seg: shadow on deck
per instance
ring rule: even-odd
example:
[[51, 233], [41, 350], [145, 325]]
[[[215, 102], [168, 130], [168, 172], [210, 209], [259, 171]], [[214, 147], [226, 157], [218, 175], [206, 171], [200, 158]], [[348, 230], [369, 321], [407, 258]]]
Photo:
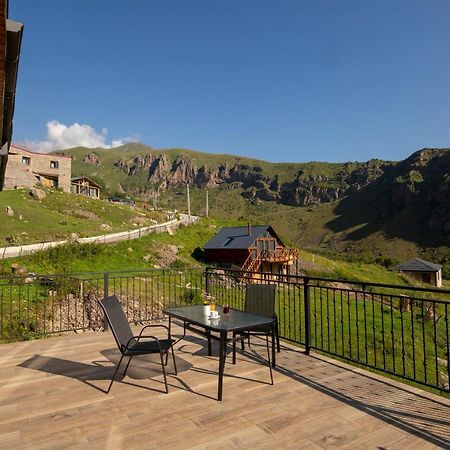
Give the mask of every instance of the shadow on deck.
[[[190, 335], [176, 346], [178, 375], [169, 375], [169, 395], [162, 393], [164, 388], [160, 368], [154, 355], [134, 358], [126, 377], [115, 383], [109, 396], [104, 393], [120, 356], [109, 333], [99, 333], [64, 336], [1, 346], [0, 387], [3, 396], [0, 405], [0, 447], [29, 446], [36, 448], [80, 446], [128, 448], [191, 448], [208, 446], [212, 448], [283, 448], [291, 446], [298, 448], [368, 447], [373, 448], [450, 447], [449, 400], [318, 355], [305, 356], [299, 348], [284, 344], [278, 357], [273, 386], [268, 385], [268, 370], [252, 352], [239, 352], [236, 366], [227, 361], [223, 403], [215, 401], [217, 386], [217, 347], [213, 347], [213, 357], [208, 357], [203, 340]], [[255, 341], [252, 349], [263, 354], [264, 348]], [[169, 361], [168, 373], [173, 371]]]

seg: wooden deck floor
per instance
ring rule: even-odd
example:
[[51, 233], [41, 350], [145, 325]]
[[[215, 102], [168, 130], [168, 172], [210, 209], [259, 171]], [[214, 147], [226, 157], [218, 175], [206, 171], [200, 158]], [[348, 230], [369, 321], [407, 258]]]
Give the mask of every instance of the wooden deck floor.
[[278, 367], [274, 374], [275, 386], [267, 385], [269, 378], [268, 368], [246, 354], [239, 354], [236, 367], [227, 362], [223, 402], [216, 402], [218, 359], [207, 355], [202, 340], [192, 335], [177, 345], [178, 376], [169, 376], [170, 390], [168, 395], [162, 393], [162, 377], [153, 357], [135, 357], [126, 378], [114, 384], [109, 395], [104, 393], [119, 357], [111, 333], [93, 333], [75, 334], [0, 346], [0, 449], [125, 448], [213, 448], [223, 449], [304, 448], [309, 449], [332, 448], [425, 449], [450, 446], [450, 401], [317, 355], [306, 356], [298, 349], [284, 344], [278, 359]]

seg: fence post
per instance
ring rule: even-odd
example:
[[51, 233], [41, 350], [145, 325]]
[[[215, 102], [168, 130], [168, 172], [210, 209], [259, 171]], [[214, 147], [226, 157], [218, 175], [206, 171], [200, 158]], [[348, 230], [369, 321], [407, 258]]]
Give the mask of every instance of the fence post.
[[[109, 295], [109, 276], [108, 272], [104, 272], [104, 297], [108, 297]], [[108, 323], [106, 319], [106, 317], [104, 317], [103, 324], [103, 331], [108, 331]]]
[[311, 344], [311, 325], [310, 296], [309, 281], [309, 277], [304, 277], [304, 299], [305, 321], [305, 354], [308, 355], [310, 354]]
[[209, 268], [208, 266], [205, 270], [205, 284], [206, 294], [208, 295], [210, 291], [210, 279], [209, 272]]

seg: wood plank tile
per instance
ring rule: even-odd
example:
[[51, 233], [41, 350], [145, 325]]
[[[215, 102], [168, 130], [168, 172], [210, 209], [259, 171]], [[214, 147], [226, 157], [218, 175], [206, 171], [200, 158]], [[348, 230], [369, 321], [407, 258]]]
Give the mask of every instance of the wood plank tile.
[[[164, 386], [160, 367], [152, 357], [134, 358], [126, 377], [114, 383], [111, 393], [107, 395], [100, 390], [107, 388], [119, 356], [110, 333], [94, 332], [68, 335], [28, 342], [8, 344], [0, 346], [0, 448], [77, 448], [222, 449], [257, 448], [360, 448], [434, 448], [433, 438], [450, 445], [450, 401], [317, 355], [306, 356], [296, 348], [285, 344], [278, 358], [279, 367], [274, 373], [274, 386], [267, 384], [269, 375], [267, 367], [247, 354], [238, 353], [236, 366], [227, 359], [223, 402], [216, 402], [218, 362], [216, 344], [212, 358], [207, 356], [203, 340], [190, 336], [179, 343], [176, 351], [179, 374], [168, 376], [169, 395], [161, 392]], [[171, 359], [167, 370], [173, 371]], [[256, 344], [256, 352], [262, 349]]]

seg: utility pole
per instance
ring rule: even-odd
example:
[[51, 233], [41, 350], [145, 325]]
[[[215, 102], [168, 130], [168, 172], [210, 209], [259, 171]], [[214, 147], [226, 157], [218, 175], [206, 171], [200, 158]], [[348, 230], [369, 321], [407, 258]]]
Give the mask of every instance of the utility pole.
[[153, 190], [152, 193], [153, 206], [154, 210], [157, 210], [157, 191], [155, 190]]
[[191, 221], [191, 216], [190, 199], [189, 184], [187, 184], [187, 200], [188, 212], [188, 216], [189, 224]]
[[206, 217], [209, 217], [209, 203], [208, 190], [206, 187], [206, 213]]

